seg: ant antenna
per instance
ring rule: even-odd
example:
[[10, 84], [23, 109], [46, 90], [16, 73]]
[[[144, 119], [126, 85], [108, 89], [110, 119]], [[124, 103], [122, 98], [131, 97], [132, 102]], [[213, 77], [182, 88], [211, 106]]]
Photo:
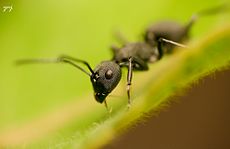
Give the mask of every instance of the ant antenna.
[[[16, 61], [16, 64], [19, 65], [27, 64], [38, 63], [61, 63], [59, 62], [67, 63], [77, 68], [89, 76], [92, 76], [90, 75], [95, 73], [93, 71], [92, 69], [88, 63], [89, 62], [87, 62], [83, 60], [77, 59], [66, 55], [62, 55], [57, 58], [55, 59], [24, 59]], [[82, 63], [87, 66], [87, 67], [91, 73], [91, 74], [87, 72], [87, 71], [78, 65], [73, 62], [78, 62]]]

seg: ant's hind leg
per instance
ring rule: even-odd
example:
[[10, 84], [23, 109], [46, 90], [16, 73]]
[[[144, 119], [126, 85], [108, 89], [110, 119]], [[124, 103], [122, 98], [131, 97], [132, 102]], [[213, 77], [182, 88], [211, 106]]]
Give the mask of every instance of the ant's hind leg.
[[187, 48], [187, 46], [183, 44], [170, 40], [164, 38], [160, 38], [158, 42], [162, 43], [160, 45], [162, 46], [163, 41], [165, 43], [173, 44], [172, 45], [184, 48]]

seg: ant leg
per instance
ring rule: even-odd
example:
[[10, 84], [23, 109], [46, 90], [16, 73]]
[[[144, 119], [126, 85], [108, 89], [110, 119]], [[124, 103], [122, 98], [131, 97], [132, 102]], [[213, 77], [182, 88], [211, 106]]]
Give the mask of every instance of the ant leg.
[[104, 102], [106, 108], [109, 114], [110, 113], [112, 112], [112, 108], [109, 108], [105, 99]]
[[184, 30], [185, 34], [188, 34], [189, 31], [195, 22], [198, 20], [199, 16], [197, 14], [193, 14], [189, 21], [186, 25], [185, 28], [185, 32]]
[[176, 46], [184, 48], [187, 48], [187, 46], [177, 42], [163, 38], [159, 38], [157, 46], [159, 54], [158, 59], [161, 59], [163, 55], [163, 48], [162, 50], [163, 43], [168, 43], [173, 45]]
[[159, 61], [162, 57], [163, 55], [162, 43], [162, 40], [160, 39], [162, 39], [161, 37], [158, 41], [157, 47], [159, 55], [158, 58]]
[[134, 65], [135, 65], [136, 64], [139, 66], [135, 66], [137, 67], [133, 66], [134, 67], [136, 68], [134, 69], [136, 70], [140, 70], [145, 71], [143, 70], [148, 70], [148, 66], [146, 62], [141, 59], [136, 57], [132, 57], [132, 61]]
[[[132, 69], [144, 71], [149, 69], [147, 63], [141, 59], [136, 57], [132, 57]], [[128, 67], [129, 69], [129, 60], [128, 58], [128, 62], [123, 62], [119, 63], [119, 66], [122, 67]]]
[[133, 58], [131, 56], [128, 60], [129, 64], [128, 62], [128, 68], [127, 83], [127, 88], [128, 102], [128, 109], [131, 105], [130, 92], [131, 83], [132, 79], [132, 70], [133, 66], [132, 68], [132, 62]]

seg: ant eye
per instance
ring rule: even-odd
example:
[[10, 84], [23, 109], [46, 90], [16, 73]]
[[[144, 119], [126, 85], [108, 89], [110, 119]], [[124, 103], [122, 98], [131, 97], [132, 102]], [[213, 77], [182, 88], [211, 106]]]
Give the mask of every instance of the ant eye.
[[111, 79], [113, 77], [113, 73], [112, 70], [107, 70], [105, 74], [105, 78], [107, 79]]

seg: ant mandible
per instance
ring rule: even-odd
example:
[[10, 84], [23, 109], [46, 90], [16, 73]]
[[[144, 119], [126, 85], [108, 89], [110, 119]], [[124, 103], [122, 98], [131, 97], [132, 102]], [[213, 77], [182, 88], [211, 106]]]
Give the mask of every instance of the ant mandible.
[[[160, 60], [165, 53], [171, 53], [173, 46], [187, 47], [182, 44], [178, 43], [183, 41], [183, 39], [187, 37], [191, 27], [198, 17], [205, 15], [213, 14], [223, 9], [222, 6], [202, 11], [196, 15], [194, 15], [186, 25], [182, 26], [179, 24], [172, 22], [161, 22], [157, 24], [151, 26], [147, 29], [145, 33], [143, 42], [137, 42], [131, 43], [125, 42], [122, 48], [112, 46], [113, 56], [112, 60], [103, 61], [93, 70], [87, 61], [82, 60], [65, 55], [62, 55], [57, 58], [53, 59], [30, 59], [18, 60], [16, 64], [41, 63], [66, 63], [71, 65], [77, 68], [89, 76], [94, 90], [94, 96], [97, 102], [104, 103], [107, 109], [108, 109], [106, 98], [114, 89], [118, 84], [120, 80], [122, 75], [121, 71], [121, 67], [128, 67], [127, 83], [128, 107], [131, 103], [130, 92], [130, 88], [132, 79], [132, 75], [133, 71], [144, 71], [148, 70], [148, 63], [151, 63]], [[89, 71], [87, 71], [76, 63], [81, 63], [87, 67]]]

